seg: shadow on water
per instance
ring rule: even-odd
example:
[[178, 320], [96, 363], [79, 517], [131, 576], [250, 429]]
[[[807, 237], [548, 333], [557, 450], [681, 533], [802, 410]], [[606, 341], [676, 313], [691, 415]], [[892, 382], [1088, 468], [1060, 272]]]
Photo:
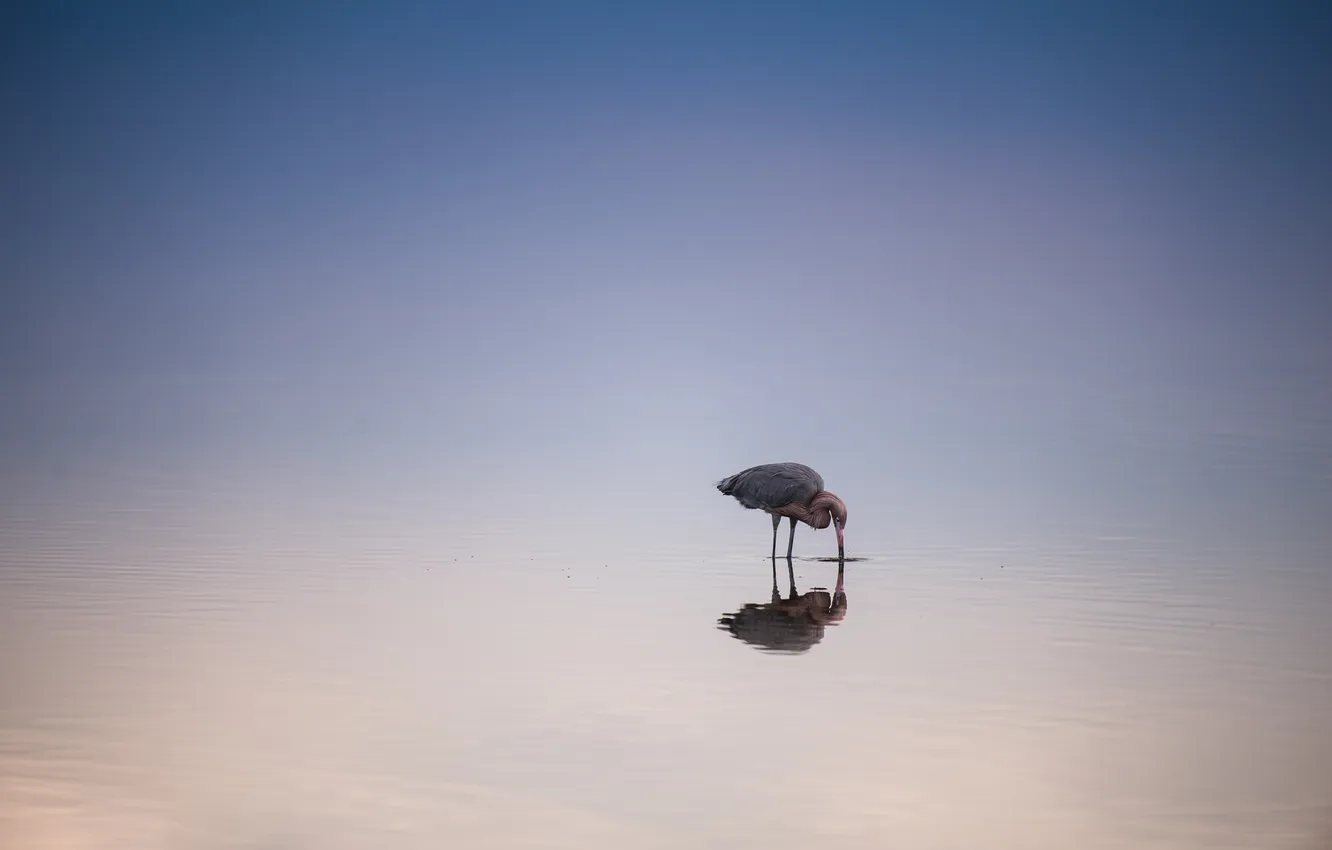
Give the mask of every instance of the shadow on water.
[[826, 626], [835, 625], [846, 616], [847, 598], [844, 588], [844, 563], [839, 563], [836, 586], [831, 594], [824, 588], [812, 588], [804, 594], [797, 593], [792, 560], [786, 559], [790, 592], [785, 600], [780, 597], [777, 576], [777, 558], [772, 558], [773, 580], [770, 602], [745, 604], [739, 611], [722, 616], [718, 621], [718, 628], [727, 631], [734, 637], [764, 652], [783, 654], [800, 654], [808, 651], [822, 640]]

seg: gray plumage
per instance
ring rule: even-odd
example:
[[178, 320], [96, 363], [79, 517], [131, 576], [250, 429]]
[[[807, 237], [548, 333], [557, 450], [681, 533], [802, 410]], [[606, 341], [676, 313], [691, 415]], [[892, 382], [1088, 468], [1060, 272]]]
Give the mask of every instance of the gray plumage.
[[747, 508], [765, 510], [783, 507], [795, 502], [807, 505], [824, 487], [824, 481], [818, 472], [803, 464], [791, 462], [758, 465], [742, 471], [718, 482], [717, 487], [722, 494], [732, 496]]

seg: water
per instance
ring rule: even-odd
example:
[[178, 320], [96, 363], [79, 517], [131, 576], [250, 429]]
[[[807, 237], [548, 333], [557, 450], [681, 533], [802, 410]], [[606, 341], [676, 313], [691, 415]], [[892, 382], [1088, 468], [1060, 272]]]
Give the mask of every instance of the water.
[[[506, 536], [456, 535], [340, 519], [341, 533], [303, 513], [187, 517], [183, 511], [48, 510], [7, 520], [0, 589], [4, 653], [0, 657], [0, 847], [45, 848], [734, 847], [1316, 848], [1332, 834], [1332, 632], [1327, 569], [1294, 557], [1256, 572], [1245, 552], [1215, 552], [1170, 539], [1005, 540], [974, 548], [903, 532], [900, 546], [857, 551], [854, 505], [843, 596], [832, 594], [838, 565], [824, 561], [831, 534], [798, 533], [794, 604], [784, 558], [775, 573], [784, 614], [774, 615], [766, 522], [701, 489], [699, 505], [722, 516], [688, 542], [610, 541], [574, 549]], [[747, 642], [718, 622], [746, 607], [770, 628]]]

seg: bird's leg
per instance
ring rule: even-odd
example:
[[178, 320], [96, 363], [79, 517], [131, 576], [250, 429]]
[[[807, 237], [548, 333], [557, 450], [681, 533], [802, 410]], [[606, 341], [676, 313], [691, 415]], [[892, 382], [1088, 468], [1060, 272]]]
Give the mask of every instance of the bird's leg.
[[787, 559], [789, 587], [789, 599], [794, 599], [796, 595], [795, 579], [792, 559], [788, 555]]
[[792, 554], [794, 535], [796, 528], [796, 519], [792, 516], [790, 519], [790, 534], [788, 544], [788, 550], [787, 555], [788, 561], [792, 556]]
[[773, 531], [772, 552], [772, 557], [775, 561], [776, 553], [776, 548], [777, 532], [781, 518], [779, 514], [772, 514]]
[[772, 597], [772, 602], [776, 603], [780, 601], [777, 576], [775, 554], [772, 560], [772, 589], [771, 593]]

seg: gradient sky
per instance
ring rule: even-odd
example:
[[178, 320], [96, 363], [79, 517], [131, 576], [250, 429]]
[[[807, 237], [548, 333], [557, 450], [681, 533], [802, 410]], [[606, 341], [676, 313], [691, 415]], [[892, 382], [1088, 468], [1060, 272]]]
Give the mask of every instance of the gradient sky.
[[551, 520], [580, 531], [604, 522], [747, 526], [719, 503], [710, 483], [751, 463], [790, 459], [812, 463], [852, 507], [848, 541], [887, 546], [905, 529], [990, 538], [1044, 529], [1170, 526], [1255, 543], [1323, 545], [1332, 508], [1332, 99], [1332, 16], [1317, 4], [476, 3], [10, 4], [3, 13], [3, 133], [0, 323], [0, 504], [29, 516], [90, 504], [307, 505], [390, 512], [459, 526], [536, 513], [539, 500], [567, 492]]

